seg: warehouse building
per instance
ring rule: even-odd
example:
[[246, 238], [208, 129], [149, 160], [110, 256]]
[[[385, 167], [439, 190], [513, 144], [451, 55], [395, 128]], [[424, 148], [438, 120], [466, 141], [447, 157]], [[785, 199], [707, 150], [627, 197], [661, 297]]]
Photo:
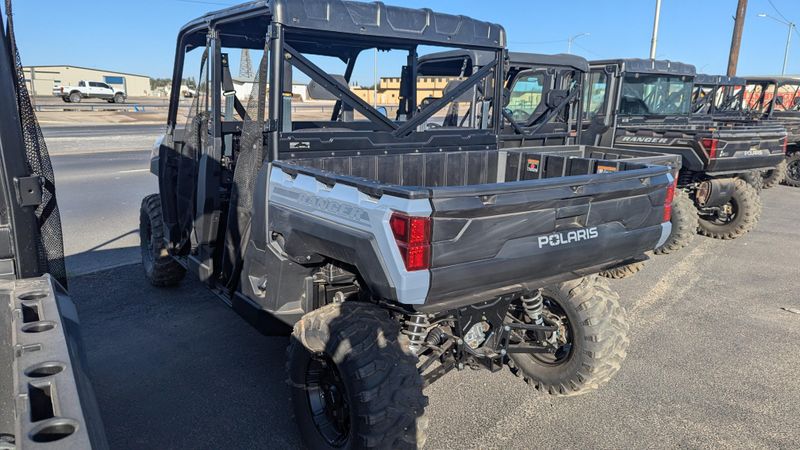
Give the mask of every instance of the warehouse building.
[[125, 91], [129, 97], [140, 97], [150, 95], [150, 80], [148, 76], [75, 66], [32, 66], [23, 68], [27, 86], [31, 93], [37, 95], [51, 95], [54, 88], [61, 86], [75, 86], [82, 80], [102, 82]]

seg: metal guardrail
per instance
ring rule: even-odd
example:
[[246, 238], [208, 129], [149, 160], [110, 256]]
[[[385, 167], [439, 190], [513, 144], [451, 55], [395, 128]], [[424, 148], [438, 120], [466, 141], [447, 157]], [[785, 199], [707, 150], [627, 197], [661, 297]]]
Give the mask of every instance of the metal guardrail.
[[[166, 111], [169, 105], [151, 105], [130, 103], [130, 104], [39, 104], [34, 106], [36, 112], [52, 111], [61, 112], [109, 111], [118, 112], [143, 112]], [[292, 113], [308, 112], [332, 113], [333, 109], [333, 105], [297, 104], [299, 105], [292, 105]], [[189, 106], [180, 106], [178, 110], [186, 110], [190, 108]]]

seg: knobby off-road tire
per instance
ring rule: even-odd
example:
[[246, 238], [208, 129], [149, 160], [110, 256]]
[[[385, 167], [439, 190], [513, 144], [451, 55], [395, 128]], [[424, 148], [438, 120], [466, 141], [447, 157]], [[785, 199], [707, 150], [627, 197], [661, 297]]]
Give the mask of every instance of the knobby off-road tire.
[[599, 275], [605, 278], [614, 279], [622, 279], [627, 278], [634, 275], [639, 272], [644, 268], [644, 262], [640, 261], [606, 270], [599, 273]]
[[764, 187], [764, 178], [763, 171], [759, 170], [754, 171], [746, 172], [739, 175], [739, 178], [745, 181], [749, 185], [758, 193], [762, 191]]
[[547, 363], [530, 354], [512, 354], [509, 363], [512, 373], [522, 378], [535, 389], [554, 396], [575, 396], [594, 390], [606, 383], [617, 373], [626, 357], [630, 340], [628, 336], [629, 327], [624, 309], [619, 302], [619, 296], [608, 287], [607, 280], [594, 276], [545, 288], [542, 292], [547, 307], [548, 302], [555, 302], [566, 315], [572, 335], [572, 347], [568, 355], [559, 363]]
[[697, 211], [692, 200], [686, 192], [676, 189], [674, 199], [673, 197], [671, 222], [672, 228], [670, 235], [663, 245], [655, 249], [655, 254], [669, 254], [679, 250], [689, 245], [692, 241], [697, 233], [698, 227], [698, 218]]
[[735, 239], [751, 231], [755, 228], [759, 221], [762, 209], [762, 204], [759, 195], [754, 188], [741, 179], [736, 179], [735, 184], [734, 193], [730, 201], [735, 211], [735, 217], [728, 222], [723, 224], [716, 223], [701, 216], [699, 222], [699, 231], [702, 235], [713, 238], [726, 240]]
[[771, 170], [767, 170], [763, 172], [763, 188], [768, 189], [776, 186], [782, 182], [786, 176], [787, 170], [787, 161], [784, 159], [781, 163]]
[[800, 187], [800, 151], [792, 153], [788, 156], [786, 161], [787, 167], [786, 176], [784, 177], [783, 184], [794, 187]]
[[423, 381], [417, 370], [417, 357], [407, 349], [408, 340], [400, 331], [399, 323], [392, 319], [386, 310], [371, 304], [355, 302], [330, 304], [305, 315], [294, 327], [289, 347], [287, 367], [291, 392], [291, 405], [304, 442], [311, 449], [332, 448], [352, 449], [365, 448], [415, 449], [424, 446], [427, 423], [424, 411], [428, 401], [422, 392]]
[[160, 198], [159, 194], [151, 194], [143, 199], [140, 211], [140, 245], [142, 256], [142, 262], [146, 276], [152, 285], [159, 287], [173, 286], [178, 284], [184, 277], [186, 273], [185, 268], [169, 255], [164, 243], [164, 226]]

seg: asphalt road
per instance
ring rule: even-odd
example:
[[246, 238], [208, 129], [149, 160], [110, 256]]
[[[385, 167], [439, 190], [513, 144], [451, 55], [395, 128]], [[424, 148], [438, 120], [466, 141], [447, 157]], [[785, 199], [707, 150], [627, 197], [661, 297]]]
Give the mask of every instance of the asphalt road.
[[[632, 338], [628, 357], [615, 379], [597, 392], [574, 398], [551, 398], [532, 391], [506, 370], [496, 373], [465, 371], [451, 373], [427, 389], [430, 422], [428, 449], [461, 448], [796, 448], [800, 438], [800, 393], [797, 376], [800, 365], [800, 316], [781, 308], [800, 309], [798, 257], [800, 253], [800, 190], [780, 187], [764, 193], [765, 210], [758, 230], [736, 241], [725, 242], [698, 237], [690, 248], [674, 255], [656, 257], [635, 277], [613, 283], [628, 311]], [[187, 279], [179, 289], [158, 290], [145, 284], [139, 264], [72, 278], [72, 293], [79, 306], [93, 380], [112, 448], [297, 448], [301, 441], [289, 415], [284, 371], [286, 338], [260, 336], [197, 281]]]
[[101, 126], [97, 127], [67, 127], [47, 128], [43, 130], [51, 154], [56, 180], [57, 195], [62, 219], [67, 269], [71, 276], [139, 261], [138, 240], [139, 203], [144, 196], [157, 191], [157, 180], [149, 171], [150, 149], [161, 128], [150, 126]]

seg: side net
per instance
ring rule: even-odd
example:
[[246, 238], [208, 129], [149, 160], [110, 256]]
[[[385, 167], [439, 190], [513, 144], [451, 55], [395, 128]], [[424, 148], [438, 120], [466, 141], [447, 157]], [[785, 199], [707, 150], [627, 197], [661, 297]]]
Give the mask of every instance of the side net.
[[242, 251], [248, 237], [256, 180], [265, 158], [264, 145], [264, 126], [266, 110], [268, 57], [269, 52], [265, 49], [255, 77], [245, 111], [240, 144], [240, 151], [236, 157], [230, 205], [227, 224], [225, 261], [223, 265], [224, 274], [229, 288], [234, 289], [237, 283], [242, 261]]
[[51, 162], [45, 141], [33, 107], [26, 83], [21, 61], [14, 36], [12, 7], [11, 0], [6, 0], [7, 24], [8, 41], [10, 46], [10, 53], [15, 59], [17, 100], [21, 121], [27, 161], [31, 174], [41, 177], [43, 181], [42, 189], [43, 193], [42, 203], [38, 206], [35, 212], [39, 227], [39, 239], [37, 243], [40, 262], [40, 267], [46, 267], [48, 272], [60, 283], [66, 288], [67, 278], [64, 256], [63, 237], [59, 210], [56, 199], [55, 179]]

